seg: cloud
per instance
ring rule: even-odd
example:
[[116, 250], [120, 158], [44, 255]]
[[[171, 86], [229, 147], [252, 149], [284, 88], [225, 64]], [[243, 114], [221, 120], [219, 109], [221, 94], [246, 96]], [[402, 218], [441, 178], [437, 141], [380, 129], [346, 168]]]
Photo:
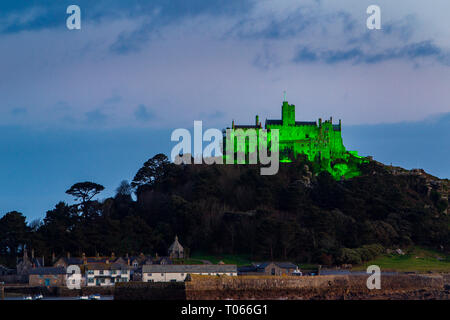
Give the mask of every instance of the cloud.
[[145, 105], [141, 104], [135, 110], [134, 114], [137, 120], [144, 121], [142, 122], [147, 122], [153, 119], [154, 117], [154, 115], [152, 111], [148, 109]]
[[88, 123], [97, 124], [104, 124], [108, 118], [108, 117], [104, 112], [99, 109], [95, 109], [95, 110], [88, 112], [85, 113], [86, 119]]
[[431, 58], [445, 65], [450, 65], [448, 62], [449, 52], [445, 52], [431, 41], [423, 41], [421, 42], [408, 44], [400, 47], [385, 49], [377, 52], [373, 52], [370, 50], [364, 50], [360, 47], [356, 47], [345, 50], [316, 50], [306, 47], [301, 47], [297, 49], [297, 52], [294, 56], [293, 61], [299, 63], [322, 62], [328, 64], [334, 64], [344, 62], [351, 62], [357, 64], [375, 64], [396, 59], [411, 60], [416, 60], [422, 58]]
[[26, 115], [24, 114], [26, 114], [28, 110], [25, 108], [15, 108], [11, 110], [11, 114], [14, 116]]

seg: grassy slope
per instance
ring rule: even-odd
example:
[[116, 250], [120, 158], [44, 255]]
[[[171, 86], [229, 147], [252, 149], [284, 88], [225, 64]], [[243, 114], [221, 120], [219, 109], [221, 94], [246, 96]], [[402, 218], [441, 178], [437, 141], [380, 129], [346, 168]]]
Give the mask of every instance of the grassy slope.
[[404, 255], [393, 254], [381, 256], [360, 266], [353, 267], [353, 270], [365, 270], [370, 265], [378, 265], [382, 271], [418, 272], [422, 273], [431, 271], [432, 272], [450, 272], [450, 256], [444, 254], [440, 252], [421, 248], [413, 248]]

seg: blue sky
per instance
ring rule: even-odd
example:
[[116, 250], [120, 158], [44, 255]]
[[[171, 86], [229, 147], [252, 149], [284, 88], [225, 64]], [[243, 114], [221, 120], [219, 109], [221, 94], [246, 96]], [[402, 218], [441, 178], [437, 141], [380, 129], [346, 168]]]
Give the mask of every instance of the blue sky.
[[[192, 126], [194, 120], [203, 120], [207, 126], [222, 128], [235, 119], [237, 123], [250, 123], [258, 113], [261, 119], [279, 117], [283, 91], [287, 90], [288, 101], [297, 105], [297, 120], [324, 118], [343, 119], [345, 145], [381, 161], [410, 168], [419, 166], [437, 176], [449, 178], [450, 58], [450, 2], [443, 0], [434, 1], [432, 6], [425, 1], [306, 0], [302, 1], [276, 0], [144, 1], [134, 0], [62, 1], [46, 0], [0, 1], [0, 202], [0, 215], [13, 209], [20, 210], [31, 219], [42, 217], [59, 200], [71, 201], [63, 193], [71, 184], [83, 180], [93, 180], [106, 186], [104, 197], [111, 195], [122, 179], [130, 179], [146, 159], [159, 152], [170, 153], [170, 132], [175, 128]], [[70, 31], [65, 27], [66, 7], [72, 4], [80, 5], [82, 15], [82, 30]], [[382, 30], [369, 31], [366, 27], [366, 7], [377, 3], [381, 8]]]

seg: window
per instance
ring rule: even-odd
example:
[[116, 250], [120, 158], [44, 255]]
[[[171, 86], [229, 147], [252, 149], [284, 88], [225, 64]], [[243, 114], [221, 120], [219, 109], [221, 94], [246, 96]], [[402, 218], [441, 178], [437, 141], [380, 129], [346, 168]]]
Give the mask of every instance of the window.
[[88, 274], [91, 275], [95, 274], [94, 273], [94, 270], [88, 270]]
[[184, 273], [181, 273], [181, 276], [184, 276]]
[[104, 273], [104, 271], [102, 270], [100, 270], [100, 275], [103, 275]]
[[149, 273], [148, 276], [152, 276], [152, 273]]
[[94, 279], [93, 278], [89, 278], [88, 281], [90, 283], [94, 283]]
[[161, 276], [164, 276], [164, 273], [161, 273]]
[[116, 270], [112, 270], [113, 271], [111, 272], [114, 276], [116, 274]]
[[75, 280], [72, 280], [72, 284], [75, 284]]
[[154, 280], [152, 279], [148, 279], [147, 283], [148, 282], [154, 282]]
[[177, 282], [177, 280], [175, 279], [171, 279], [170, 282]]
[[231, 276], [233, 276], [233, 273], [228, 274]]

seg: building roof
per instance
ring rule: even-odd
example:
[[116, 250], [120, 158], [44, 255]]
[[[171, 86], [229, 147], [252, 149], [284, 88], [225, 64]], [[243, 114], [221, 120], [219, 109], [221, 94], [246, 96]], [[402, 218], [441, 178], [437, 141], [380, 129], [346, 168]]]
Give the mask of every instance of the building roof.
[[266, 125], [282, 125], [282, 120], [273, 120], [270, 119], [266, 120]]
[[240, 272], [257, 272], [257, 270], [256, 266], [241, 266], [236, 269]]
[[317, 125], [316, 121], [296, 121], [295, 124], [297, 126], [317, 126]]
[[235, 124], [234, 129], [259, 129], [261, 128], [260, 125], [236, 125]]
[[51, 275], [66, 274], [66, 269], [63, 267], [40, 267], [38, 268], [34, 268], [29, 271], [29, 274], [34, 275]]
[[114, 264], [116, 263], [111, 264], [101, 263], [95, 263], [93, 264], [88, 264], [85, 266], [86, 270], [116, 270], [131, 269], [131, 267], [127, 265], [119, 264]]
[[[297, 126], [317, 126], [317, 123], [314, 121], [296, 121], [295, 124]], [[266, 125], [282, 125], [282, 120], [276, 119], [278, 120], [269, 119], [267, 120], [266, 121]]]
[[142, 273], [237, 273], [237, 265], [214, 265], [210, 264], [198, 265], [175, 265], [142, 265]]
[[63, 261], [68, 265], [79, 265], [83, 264], [83, 259], [81, 258], [73, 257], [67, 258], [69, 257], [62, 257]]
[[275, 262], [276, 265], [281, 268], [286, 269], [297, 269], [298, 267], [298, 266], [290, 262]]
[[297, 267], [298, 266], [290, 262], [255, 262], [251, 265], [257, 269], [263, 269], [265, 268], [272, 263], [279, 267], [279, 268], [286, 269], [296, 269]]

